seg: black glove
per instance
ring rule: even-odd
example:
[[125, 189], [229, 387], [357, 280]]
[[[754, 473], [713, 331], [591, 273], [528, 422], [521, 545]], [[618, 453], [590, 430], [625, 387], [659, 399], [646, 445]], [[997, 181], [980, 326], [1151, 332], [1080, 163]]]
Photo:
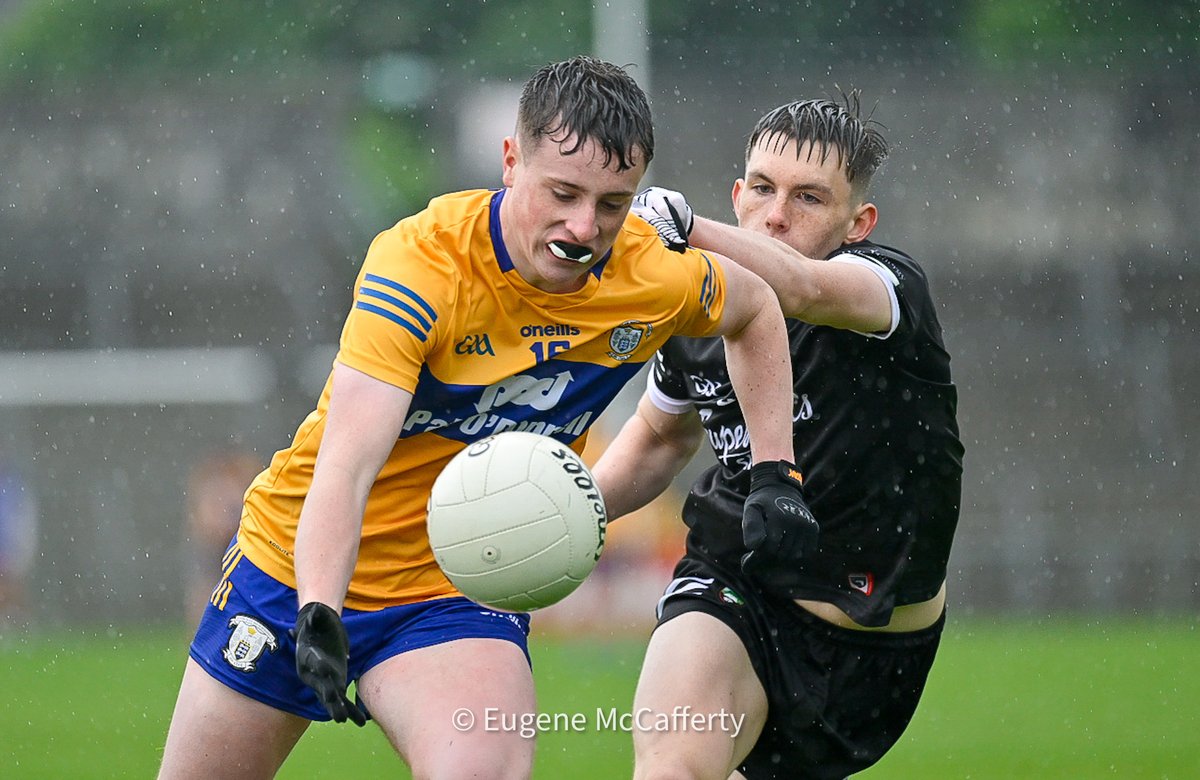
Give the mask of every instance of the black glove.
[[815, 548], [820, 527], [805, 502], [802, 493], [802, 477], [797, 467], [785, 461], [768, 461], [753, 465], [750, 471], [750, 491], [744, 505], [742, 527], [744, 544], [748, 551], [742, 556], [741, 566], [744, 573], [751, 574], [762, 569], [768, 562], [785, 563], [798, 563]]
[[658, 187], [649, 187], [640, 192], [634, 199], [631, 210], [655, 228], [667, 248], [682, 253], [689, 246], [688, 237], [694, 225], [693, 211], [682, 193]]
[[348, 637], [340, 617], [336, 611], [321, 602], [310, 602], [299, 610], [295, 628], [289, 632], [296, 643], [296, 666], [298, 675], [304, 683], [316, 691], [322, 704], [335, 722], [342, 723], [349, 719], [362, 728], [366, 722], [366, 716], [346, 695], [347, 684]]

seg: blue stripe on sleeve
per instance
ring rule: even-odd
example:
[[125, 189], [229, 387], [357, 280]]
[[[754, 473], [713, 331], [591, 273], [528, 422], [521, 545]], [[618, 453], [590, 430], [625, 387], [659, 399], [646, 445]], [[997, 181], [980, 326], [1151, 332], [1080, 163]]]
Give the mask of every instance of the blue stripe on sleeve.
[[396, 314], [386, 309], [359, 300], [354, 307], [377, 314], [400, 325], [411, 332], [422, 342], [426, 342], [426, 334], [418, 329], [410, 322]]
[[422, 316], [419, 311], [406, 303], [395, 297], [371, 288], [364, 287], [360, 287], [360, 294], [385, 301], [393, 305], [414, 317], [426, 333], [431, 330], [432, 324]]
[[367, 273], [364, 278], [365, 281], [382, 285], [402, 293], [410, 298], [426, 312], [432, 321], [437, 321], [437, 315], [434, 309], [426, 302], [414, 291], [399, 283], [383, 277]]
[[700, 301], [706, 313], [710, 313], [710, 308], [715, 292], [714, 268], [711, 260], [706, 254], [702, 254], [707, 266], [707, 271], [702, 286], [700, 297]]

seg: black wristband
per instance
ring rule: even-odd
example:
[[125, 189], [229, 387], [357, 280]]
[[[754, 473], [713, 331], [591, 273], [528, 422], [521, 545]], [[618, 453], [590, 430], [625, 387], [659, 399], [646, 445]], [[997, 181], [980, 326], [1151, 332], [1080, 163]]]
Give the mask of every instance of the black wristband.
[[764, 484], [775, 483], [780, 481], [791, 484], [799, 489], [803, 487], [803, 477], [798, 467], [787, 461], [777, 460], [779, 461], [765, 461], [753, 465], [750, 470], [750, 490], [753, 491]]

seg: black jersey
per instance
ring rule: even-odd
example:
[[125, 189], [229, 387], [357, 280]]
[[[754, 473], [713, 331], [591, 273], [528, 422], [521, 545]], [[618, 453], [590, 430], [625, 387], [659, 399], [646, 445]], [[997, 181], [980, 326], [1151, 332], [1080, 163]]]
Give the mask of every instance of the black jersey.
[[[890, 285], [893, 301], [892, 331], [869, 335], [787, 319], [794, 378], [794, 446], [798, 465], [805, 476], [804, 495], [820, 526], [819, 549], [801, 565], [772, 574], [772, 581], [790, 596], [832, 602], [863, 626], [885, 626], [894, 607], [933, 598], [943, 582], [960, 506], [963, 449], [956, 420], [957, 394], [925, 273], [914, 260], [902, 253], [867, 241], [839, 247], [828, 261], [865, 263]], [[739, 522], [749, 486], [750, 446], [746, 423], [730, 382], [721, 338], [675, 338], [659, 351], [650, 380], [651, 397], [668, 412], [696, 407], [718, 461], [694, 484], [683, 509], [689, 551], [736, 569], [744, 549]]]

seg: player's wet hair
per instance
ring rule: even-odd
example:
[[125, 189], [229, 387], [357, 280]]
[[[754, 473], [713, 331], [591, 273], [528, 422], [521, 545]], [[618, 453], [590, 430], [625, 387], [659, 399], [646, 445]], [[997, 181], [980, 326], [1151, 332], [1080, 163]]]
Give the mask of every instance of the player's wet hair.
[[883, 127], [869, 117], [862, 118], [859, 91], [853, 90], [848, 94], [842, 94], [842, 102], [821, 99], [797, 101], [777, 107], [762, 117], [751, 132], [746, 149], [746, 160], [756, 147], [778, 153], [790, 142], [794, 142], [798, 159], [805, 141], [809, 143], [808, 158], [817, 153], [822, 164], [836, 150], [838, 164], [846, 173], [847, 179], [858, 194], [865, 193], [872, 177], [885, 160], [889, 152], [888, 144], [876, 127]]
[[577, 56], [564, 61], [543, 66], [524, 86], [518, 107], [517, 136], [538, 143], [545, 137], [563, 140], [573, 137], [573, 146], [562, 149], [565, 154], [576, 153], [590, 138], [603, 148], [605, 167], [615, 158], [621, 171], [634, 167], [642, 155], [647, 166], [654, 154], [653, 126], [648, 101], [643, 91], [622, 67], [587, 56]]

